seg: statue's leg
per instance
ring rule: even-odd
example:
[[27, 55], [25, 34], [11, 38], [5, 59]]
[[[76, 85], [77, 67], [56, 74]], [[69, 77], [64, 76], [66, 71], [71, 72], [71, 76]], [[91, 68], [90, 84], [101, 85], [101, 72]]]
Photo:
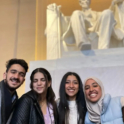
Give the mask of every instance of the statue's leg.
[[81, 11], [75, 10], [77, 11], [74, 11], [70, 19], [70, 22], [72, 30], [73, 31], [76, 42], [77, 47], [81, 50], [84, 50], [91, 49], [91, 45], [89, 41], [88, 37], [86, 33], [86, 29], [85, 20]]
[[105, 49], [109, 48], [110, 40], [112, 33], [113, 29], [114, 31], [114, 27], [116, 23], [116, 22], [114, 18], [113, 12], [110, 10], [106, 10], [104, 11], [103, 11], [97, 22], [96, 27], [96, 33], [97, 31], [99, 36], [98, 45], [98, 49]]

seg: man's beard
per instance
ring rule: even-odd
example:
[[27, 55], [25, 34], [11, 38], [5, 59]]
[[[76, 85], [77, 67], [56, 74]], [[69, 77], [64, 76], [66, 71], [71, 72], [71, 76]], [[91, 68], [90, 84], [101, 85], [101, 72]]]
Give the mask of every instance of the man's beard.
[[[4, 79], [4, 81], [6, 85], [10, 92], [11, 92], [15, 91], [19, 86], [20, 88], [20, 85], [15, 88], [9, 86], [8, 81], [7, 83], [7, 79], [8, 78]], [[9, 80], [10, 80], [10, 79], [9, 78]]]

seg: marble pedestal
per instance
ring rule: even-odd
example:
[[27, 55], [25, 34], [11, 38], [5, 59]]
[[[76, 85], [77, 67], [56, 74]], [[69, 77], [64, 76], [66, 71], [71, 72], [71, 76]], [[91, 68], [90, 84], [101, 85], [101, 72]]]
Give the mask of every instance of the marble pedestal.
[[71, 71], [78, 73], [83, 81], [84, 81], [85, 78], [94, 76], [100, 79], [103, 83], [105, 88], [105, 92], [108, 93], [109, 93], [113, 96], [117, 96], [119, 95], [123, 96], [124, 94], [124, 48], [111, 48], [113, 49], [95, 50], [83, 51], [69, 52], [64, 55], [63, 56], [61, 59], [52, 60], [40, 61], [32, 61], [30, 62], [29, 71], [26, 76], [26, 88], [25, 90], [26, 92], [30, 90], [29, 86], [30, 82], [29, 78], [30, 76], [30, 74], [35, 68], [42, 67], [46, 68], [51, 73], [52, 77], [52, 85], [55, 92], [57, 99], [59, 96], [59, 87], [62, 77], [66, 72]]

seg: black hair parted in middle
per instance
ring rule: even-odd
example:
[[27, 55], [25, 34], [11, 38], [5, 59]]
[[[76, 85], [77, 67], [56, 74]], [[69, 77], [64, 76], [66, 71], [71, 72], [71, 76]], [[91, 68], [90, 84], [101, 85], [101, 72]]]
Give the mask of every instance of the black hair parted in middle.
[[77, 78], [79, 85], [79, 90], [76, 96], [76, 101], [78, 114], [79, 116], [78, 120], [78, 124], [84, 124], [85, 115], [87, 110], [86, 108], [85, 97], [84, 99], [83, 85], [81, 80], [78, 74], [74, 72], [67, 72], [63, 77], [61, 81], [59, 92], [60, 97], [60, 101], [58, 106], [59, 112], [59, 124], [70, 124], [68, 123], [69, 117], [69, 108], [67, 95], [65, 91], [65, 86], [67, 77], [71, 75], [73, 75]]
[[[50, 84], [50, 86], [47, 90], [47, 94], [46, 98], [48, 103], [50, 103], [50, 106], [51, 104], [53, 108], [53, 112], [55, 120], [58, 120], [58, 116], [57, 107], [55, 101], [55, 94], [51, 86]], [[33, 72], [32, 72], [30, 77], [31, 83], [30, 84], [30, 88], [33, 89], [33, 83], [34, 75], [39, 72], [43, 74], [45, 78], [47, 85], [49, 81], [50, 82], [52, 83], [52, 78], [49, 72], [44, 68], [35, 68], [37, 69], [33, 70]]]

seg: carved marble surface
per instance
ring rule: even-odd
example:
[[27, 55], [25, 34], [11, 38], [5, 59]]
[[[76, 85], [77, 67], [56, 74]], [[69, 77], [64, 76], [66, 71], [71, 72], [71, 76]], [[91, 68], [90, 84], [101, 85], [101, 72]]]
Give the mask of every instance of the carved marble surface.
[[[45, 68], [51, 73], [52, 77], [52, 86], [55, 92], [57, 99], [59, 96], [59, 86], [62, 78], [65, 73], [69, 71], [77, 72], [80, 76], [83, 82], [85, 78], [93, 76], [100, 78], [104, 83], [106, 93], [110, 93], [113, 96], [117, 96], [121, 95], [121, 97], [124, 93], [124, 82], [123, 84], [124, 78], [124, 49], [122, 48], [111, 48], [111, 49], [104, 50], [106, 49], [99, 50], [81, 51], [73, 52], [71, 53], [60, 59], [51, 60], [39, 61], [31, 61], [29, 67], [30, 67], [29, 71], [26, 75], [26, 92], [30, 90], [30, 73], [36, 68], [41, 67]], [[119, 89], [118, 92], [114, 92], [118, 89]]]
[[123, 17], [124, 11], [124, 1], [122, 0], [113, 0], [113, 1], [109, 9], [105, 10], [101, 12], [97, 12], [90, 9], [90, 0], [80, 0], [79, 3], [82, 7], [82, 10], [78, 10], [74, 11], [72, 15], [69, 17], [64, 16], [60, 11], [60, 7], [55, 4], [50, 4], [47, 8], [47, 26], [46, 30], [47, 40], [47, 59], [54, 59], [59, 58], [68, 51], [79, 51], [83, 45], [85, 42], [85, 44], [90, 43], [93, 50], [94, 49], [107, 49], [113, 47], [120, 47], [124, 46], [124, 15]]

